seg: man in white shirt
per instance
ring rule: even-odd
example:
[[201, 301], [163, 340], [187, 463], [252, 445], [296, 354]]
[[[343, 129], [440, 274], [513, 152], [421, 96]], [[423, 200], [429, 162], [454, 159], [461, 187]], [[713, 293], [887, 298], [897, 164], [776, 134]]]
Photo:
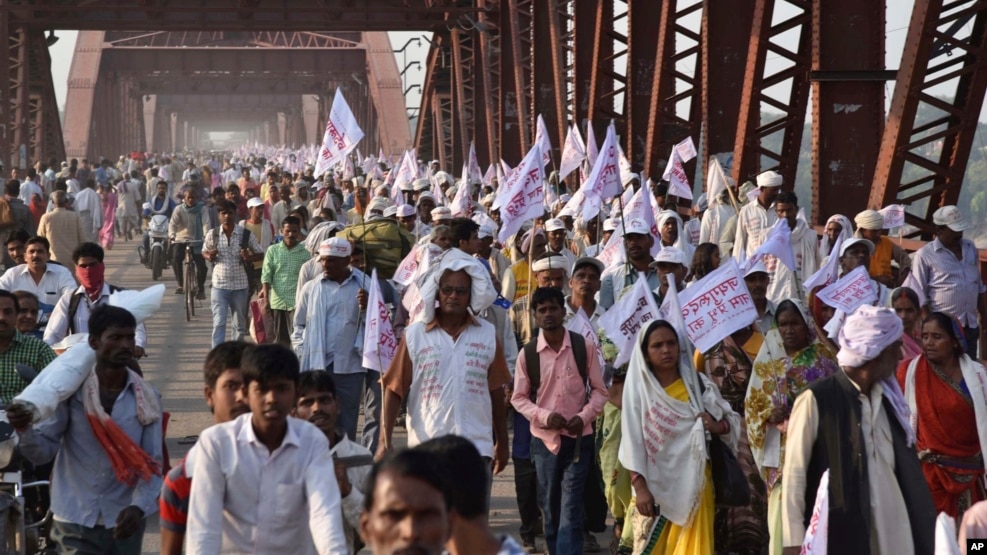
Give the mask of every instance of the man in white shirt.
[[340, 491], [334, 476], [334, 466], [326, 436], [312, 424], [289, 416], [297, 399], [296, 390], [300, 372], [297, 360], [290, 350], [279, 344], [263, 344], [247, 350], [240, 361], [251, 413], [208, 429], [199, 438], [194, 464], [185, 552], [191, 555], [217, 555], [222, 552], [291, 555], [334, 555], [347, 552], [342, 523]]
[[578, 257], [566, 246], [567, 242], [567, 232], [564, 222], [560, 219], [554, 218], [545, 221], [545, 229], [548, 235], [547, 250], [557, 253], [563, 256], [565, 260], [565, 264], [564, 268], [568, 274], [570, 272]]
[[340, 410], [334, 381], [328, 372], [318, 370], [301, 373], [298, 389], [298, 399], [295, 409], [295, 416], [312, 423], [324, 433], [329, 441], [330, 453], [333, 457], [336, 479], [340, 489], [343, 523], [349, 555], [355, 554], [359, 540], [360, 515], [364, 502], [363, 488], [371, 469], [373, 455], [369, 449], [351, 440], [337, 425]]
[[79, 214], [83, 224], [83, 229], [88, 235], [87, 240], [91, 242], [97, 241], [102, 224], [103, 209], [101, 199], [99, 195], [93, 188], [94, 182], [90, 180], [82, 182], [82, 188], [75, 197], [73, 204], [73, 209]]
[[35, 294], [41, 303], [54, 306], [63, 295], [74, 290], [77, 284], [71, 273], [66, 267], [49, 262], [49, 241], [42, 237], [32, 237], [26, 242], [25, 263], [11, 268], [0, 277], [0, 289], [11, 291], [23, 290]]
[[756, 199], [741, 208], [737, 218], [736, 234], [733, 246], [733, 257], [738, 260], [745, 260], [751, 257], [764, 241], [768, 231], [779, 218], [773, 209], [773, 204], [783, 182], [782, 176], [774, 171], [767, 171], [757, 176], [757, 184], [760, 191]]
[[26, 178], [21, 184], [20, 193], [18, 198], [23, 202], [30, 207], [35, 203], [43, 203], [44, 197], [44, 192], [37, 183], [38, 176], [35, 168], [28, 168], [26, 171]]

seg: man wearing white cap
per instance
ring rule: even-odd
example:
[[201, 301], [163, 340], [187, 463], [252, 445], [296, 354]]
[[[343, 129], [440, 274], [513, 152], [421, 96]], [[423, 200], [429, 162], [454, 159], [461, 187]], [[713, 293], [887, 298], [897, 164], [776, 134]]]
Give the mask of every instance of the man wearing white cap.
[[754, 325], [763, 337], [776, 325], [775, 320], [776, 305], [767, 298], [767, 290], [770, 283], [770, 276], [763, 261], [758, 261], [744, 274], [744, 280], [758, 313]]
[[[906, 284], [915, 289], [924, 308], [931, 312], [939, 311], [956, 317], [962, 325], [968, 348], [967, 354], [976, 360], [977, 346], [987, 326], [987, 301], [987, 289], [980, 275], [978, 265], [978, 252], [973, 242], [963, 237], [963, 232], [972, 225], [956, 206], [946, 206], [934, 211], [933, 222], [936, 227], [936, 238], [915, 253], [910, 274]], [[978, 312], [982, 321], [978, 323]]]
[[419, 220], [415, 233], [418, 238], [428, 235], [431, 231], [432, 225], [431, 211], [436, 208], [436, 202], [434, 197], [431, 192], [425, 191], [418, 196], [416, 203]]
[[567, 269], [571, 268], [577, 259], [576, 255], [566, 246], [568, 235], [564, 222], [558, 218], [555, 218], [545, 221], [545, 227], [548, 237], [548, 250], [562, 255], [565, 259]]
[[889, 554], [902, 555], [934, 553], [936, 511], [915, 450], [904, 400], [895, 384], [890, 388], [901, 353], [902, 322], [891, 308], [865, 306], [849, 316], [839, 335], [840, 350], [837, 358], [843, 370], [812, 384], [796, 399], [788, 423], [782, 477], [782, 514], [784, 554], [799, 554], [823, 473], [829, 468], [829, 503], [828, 526], [816, 532], [827, 534], [828, 552], [867, 555]]
[[[861, 266], [868, 268], [874, 249], [874, 245], [869, 240], [861, 238], [854, 237], [845, 241], [842, 245], [839, 254], [839, 258], [842, 276]], [[874, 306], [891, 306], [891, 290], [872, 278], [872, 283], [877, 292], [878, 300]]]
[[442, 225], [448, 225], [452, 220], [452, 216], [451, 209], [445, 206], [439, 206], [430, 211], [431, 220], [433, 226]]
[[679, 248], [672, 246], [666, 246], [656, 255], [655, 260], [652, 264], [657, 270], [660, 282], [658, 289], [658, 293], [659, 299], [664, 299], [668, 289], [669, 279], [674, 279], [677, 291], [681, 291], [686, 287], [685, 278], [688, 273], [690, 261], [684, 252]]
[[281, 234], [284, 240], [269, 247], [264, 257], [261, 277], [262, 287], [262, 294], [267, 303], [267, 308], [273, 320], [273, 341], [287, 346], [291, 345], [293, 314], [296, 303], [297, 283], [303, 265], [311, 259], [310, 254], [300, 241], [302, 237], [301, 230], [301, 222], [293, 216], [288, 216], [281, 223]]
[[[894, 287], [901, 283], [911, 270], [911, 259], [907, 252], [883, 234], [884, 224], [884, 216], [877, 210], [866, 210], [857, 214], [854, 219], [857, 227], [856, 236], [869, 240], [874, 246], [874, 251], [870, 257], [869, 272], [871, 277], [889, 288]], [[892, 265], [892, 261], [896, 262], [898, 266], [896, 277]]]
[[[553, 288], [562, 291], [567, 282], [568, 272], [569, 267], [563, 256], [554, 252], [546, 251], [535, 258], [531, 266], [531, 270], [534, 282], [534, 287]], [[520, 345], [528, 342], [536, 331], [534, 324], [534, 317], [529, 308], [528, 302], [531, 294], [527, 294], [523, 297], [516, 298], [511, 307], [511, 314], [514, 325], [514, 330]]]
[[737, 219], [736, 232], [733, 249], [733, 257], [738, 260], [750, 258], [761, 245], [766, 237], [768, 231], [774, 224], [779, 219], [772, 208], [783, 181], [782, 176], [774, 171], [767, 171], [757, 176], [757, 184], [760, 190], [756, 201], [748, 204], [741, 209]]
[[325, 369], [331, 374], [336, 385], [340, 407], [339, 425], [350, 439], [355, 439], [359, 412], [363, 395], [365, 371], [362, 365], [362, 334], [368, 296], [363, 286], [369, 278], [362, 272], [350, 266], [351, 244], [343, 238], [333, 237], [322, 242], [318, 250], [324, 273], [303, 286], [296, 300], [291, 343], [300, 360], [302, 371]]
[[779, 192], [775, 198], [774, 207], [777, 218], [785, 220], [790, 230], [790, 243], [794, 258], [795, 268], [790, 268], [773, 256], [765, 256], [765, 264], [771, 276], [771, 282], [768, 291], [768, 298], [777, 304], [788, 298], [799, 298], [804, 300], [806, 292], [802, 291], [802, 283], [805, 278], [814, 274], [819, 269], [819, 255], [816, 232], [810, 229], [804, 220], [798, 218], [799, 209], [797, 196], [792, 191]]
[[396, 207], [396, 217], [399, 225], [410, 233], [414, 233], [417, 221], [417, 215], [413, 206], [407, 204], [403, 204]]
[[627, 262], [607, 268], [602, 278], [600, 293], [600, 303], [605, 310], [609, 310], [624, 293], [636, 283], [639, 274], [644, 274], [647, 280], [649, 289], [653, 291], [661, 285], [657, 271], [650, 265], [653, 261], [650, 253], [654, 242], [654, 238], [648, 225], [642, 219], [637, 218], [626, 221], [623, 240], [627, 258]]

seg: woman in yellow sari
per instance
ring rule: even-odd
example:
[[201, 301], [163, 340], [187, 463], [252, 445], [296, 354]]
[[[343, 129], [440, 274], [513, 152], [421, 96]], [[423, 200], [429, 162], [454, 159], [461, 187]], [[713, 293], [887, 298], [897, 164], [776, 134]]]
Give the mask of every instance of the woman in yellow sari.
[[782, 554], [781, 472], [784, 462], [784, 447], [787, 436], [787, 422], [794, 400], [812, 383], [840, 370], [834, 354], [816, 335], [811, 315], [801, 302], [786, 299], [777, 306], [775, 314], [777, 326], [769, 331], [755, 361], [745, 401], [745, 413], [748, 437], [751, 453], [768, 490], [768, 526], [770, 538], [769, 554], [776, 555]]
[[722, 398], [718, 388], [703, 374], [696, 372], [691, 359], [692, 348], [669, 322], [657, 319], [639, 333], [629, 365], [623, 394], [622, 435], [618, 456], [621, 465], [631, 472], [634, 501], [625, 526], [632, 526], [634, 541], [633, 553], [649, 555], [709, 555], [713, 554], [714, 491], [707, 450], [707, 434], [718, 435], [736, 452], [740, 428], [740, 418]]

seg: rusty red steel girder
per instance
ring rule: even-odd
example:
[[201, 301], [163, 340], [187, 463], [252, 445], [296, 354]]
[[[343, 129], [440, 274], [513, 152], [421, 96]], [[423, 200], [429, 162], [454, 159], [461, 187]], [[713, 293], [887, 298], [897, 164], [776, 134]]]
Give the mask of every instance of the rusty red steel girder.
[[[866, 208], [884, 123], [885, 81], [888, 77], [885, 69], [885, 6], [883, 1], [835, 0], [813, 0], [812, 13], [812, 129], [813, 158], [812, 163], [814, 222], [823, 225], [832, 214], [845, 214], [852, 218], [855, 213]], [[883, 205], [872, 207], [879, 210]]]
[[704, 0], [702, 27], [702, 63], [700, 88], [702, 92], [702, 124], [703, 132], [696, 145], [701, 146], [702, 168], [707, 169], [710, 155], [723, 154], [732, 157], [737, 135], [737, 128], [741, 104], [738, 92], [742, 88], [755, 4], [752, 0]]
[[[787, 0], [796, 13], [785, 19], [772, 24], [777, 0], [756, 0], [751, 30], [751, 38], [741, 96], [741, 107], [734, 153], [732, 173], [738, 183], [751, 179], [758, 173], [770, 169], [778, 171], [784, 178], [784, 188], [790, 190], [794, 187], [809, 91], [808, 75], [811, 63], [811, 0]], [[780, 36], [791, 31], [799, 36], [794, 50], [778, 43]], [[770, 135], [781, 134], [781, 147], [772, 151], [764, 142]], [[778, 115], [762, 122], [762, 105]], [[769, 56], [776, 57], [773, 64], [767, 64]]]
[[568, 35], [569, 21], [567, 10], [567, 2], [560, 0], [532, 0], [532, 52], [531, 61], [532, 105], [530, 113], [533, 118], [542, 115], [550, 142], [553, 148], [552, 157], [554, 161], [559, 158], [569, 120], [567, 91], [564, 37]]
[[[651, 92], [646, 151], [644, 167], [650, 176], [660, 176], [664, 168], [659, 157], [666, 157], [675, 144], [689, 137], [696, 141], [701, 133], [701, 88], [702, 82], [700, 72], [702, 38], [698, 33], [688, 28], [683, 22], [703, 9], [702, 0], [664, 0], [661, 5], [656, 55]], [[694, 174], [695, 163], [691, 162], [685, 165], [688, 174]], [[687, 101], [688, 107], [680, 106]]]
[[[932, 213], [942, 205], [957, 204], [987, 86], [987, 2], [975, 0], [916, 0], [907, 34], [903, 56], [878, 158], [869, 200], [871, 206], [882, 206], [896, 202], [906, 204], [926, 204], [923, 218], [906, 214], [907, 223], [917, 226], [922, 237], [930, 238], [933, 231]], [[933, 114], [928, 121], [919, 120], [920, 107]], [[944, 98], [943, 88], [952, 93]]]

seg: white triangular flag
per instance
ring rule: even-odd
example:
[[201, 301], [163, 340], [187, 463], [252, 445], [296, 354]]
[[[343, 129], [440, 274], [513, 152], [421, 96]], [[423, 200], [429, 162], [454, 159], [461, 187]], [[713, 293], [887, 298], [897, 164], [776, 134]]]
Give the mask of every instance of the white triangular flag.
[[394, 333], [390, 315], [390, 309], [384, 302], [380, 289], [376, 269], [373, 269], [369, 286], [366, 322], [363, 347], [362, 366], [382, 373], [386, 371], [396, 353], [399, 341]]
[[585, 148], [578, 130], [575, 126], [570, 126], [566, 136], [559, 168], [559, 181], [564, 180], [572, 171], [577, 170], [586, 158]]
[[331, 108], [330, 113], [316, 165], [314, 175], [317, 178], [334, 166], [354, 148], [364, 135], [344, 98], [341, 90], [337, 89]]

